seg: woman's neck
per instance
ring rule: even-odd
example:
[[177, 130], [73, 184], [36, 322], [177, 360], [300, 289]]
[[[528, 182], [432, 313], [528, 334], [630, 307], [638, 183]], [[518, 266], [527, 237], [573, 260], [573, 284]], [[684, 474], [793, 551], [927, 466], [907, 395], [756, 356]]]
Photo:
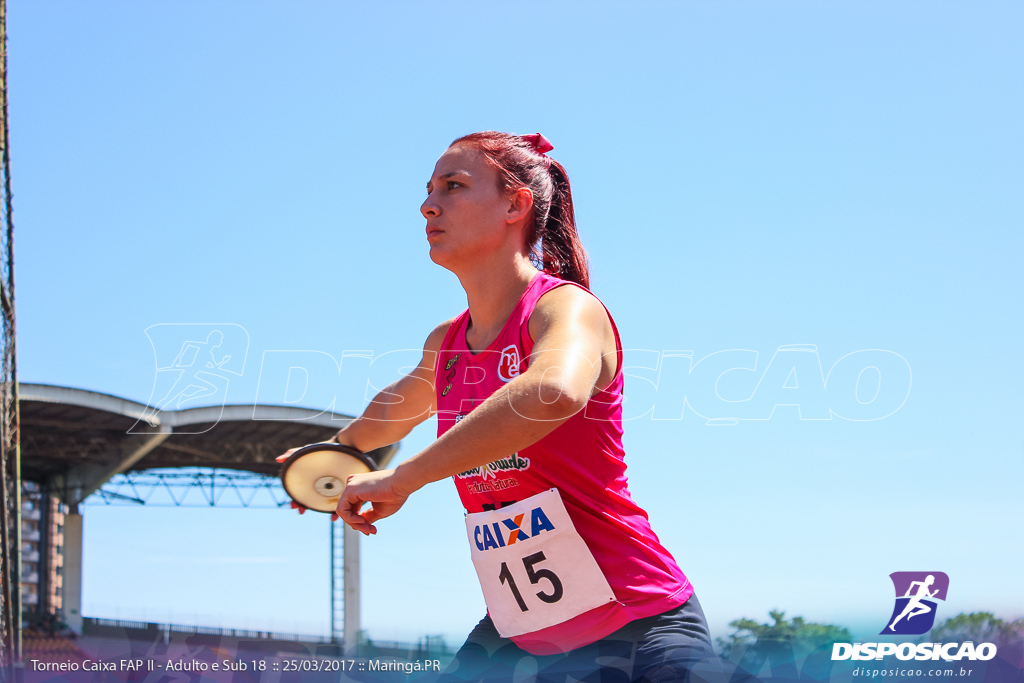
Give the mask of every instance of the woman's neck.
[[539, 272], [525, 256], [517, 255], [513, 268], [503, 267], [475, 268], [472, 272], [459, 274], [459, 279], [467, 294], [468, 304], [474, 336], [480, 334], [489, 339], [499, 332], [511, 314], [533, 277]]

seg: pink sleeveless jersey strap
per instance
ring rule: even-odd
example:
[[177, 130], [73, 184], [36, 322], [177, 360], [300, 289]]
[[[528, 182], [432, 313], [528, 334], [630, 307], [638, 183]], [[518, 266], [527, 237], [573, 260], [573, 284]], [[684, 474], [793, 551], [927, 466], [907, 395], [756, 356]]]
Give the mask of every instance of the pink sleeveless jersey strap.
[[449, 328], [446, 332], [440, 347], [442, 351], [448, 349], [452, 348], [453, 342], [456, 338], [455, 336], [464, 323], [469, 314], [469, 310], [468, 308], [454, 318]]
[[[612, 388], [622, 375], [623, 351], [620, 335], [613, 317], [605, 304], [588, 289], [577, 283], [564, 280], [543, 272], [538, 274], [530, 284], [530, 287], [521, 303], [520, 313], [526, 320], [531, 315], [540, 299], [545, 294], [552, 290], [565, 285], [572, 285], [594, 297], [603, 306], [613, 330], [616, 348], [616, 372], [602, 393]], [[532, 350], [534, 340], [530, 336], [526, 325], [527, 332], [523, 339], [524, 348], [523, 352], [528, 358]]]

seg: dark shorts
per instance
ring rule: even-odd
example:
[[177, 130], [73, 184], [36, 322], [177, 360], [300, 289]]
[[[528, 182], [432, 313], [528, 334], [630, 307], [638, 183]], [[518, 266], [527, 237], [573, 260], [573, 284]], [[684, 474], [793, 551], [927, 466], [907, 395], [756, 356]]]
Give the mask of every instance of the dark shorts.
[[489, 616], [480, 621], [439, 679], [438, 683], [533, 680], [537, 683], [566, 683], [571, 680], [586, 683], [674, 683], [686, 681], [690, 671], [697, 662], [714, 657], [711, 640], [702, 609], [694, 594], [684, 605], [661, 614], [634, 621], [599, 641], [560, 655], [532, 655], [498, 634]]

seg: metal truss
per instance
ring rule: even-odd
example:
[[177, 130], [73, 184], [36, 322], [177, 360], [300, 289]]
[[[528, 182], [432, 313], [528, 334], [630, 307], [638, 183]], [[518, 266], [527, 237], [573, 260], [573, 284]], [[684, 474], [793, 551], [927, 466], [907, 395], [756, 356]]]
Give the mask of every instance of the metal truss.
[[87, 505], [143, 505], [169, 507], [211, 507], [276, 508], [288, 505], [289, 499], [277, 477], [240, 471], [203, 468], [145, 470], [115, 475], [85, 501]]

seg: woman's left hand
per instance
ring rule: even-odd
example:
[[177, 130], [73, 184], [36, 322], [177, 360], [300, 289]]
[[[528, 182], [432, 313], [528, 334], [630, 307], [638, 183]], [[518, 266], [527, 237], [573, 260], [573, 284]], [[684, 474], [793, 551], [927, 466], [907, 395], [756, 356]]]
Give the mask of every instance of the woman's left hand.
[[[378, 520], [392, 515], [402, 507], [409, 495], [399, 489], [395, 470], [382, 470], [384, 471], [350, 475], [343, 493], [337, 507], [337, 515], [350, 527], [367, 535], [375, 534], [377, 530], [373, 523]], [[360, 508], [368, 501], [372, 507], [360, 513]]]

